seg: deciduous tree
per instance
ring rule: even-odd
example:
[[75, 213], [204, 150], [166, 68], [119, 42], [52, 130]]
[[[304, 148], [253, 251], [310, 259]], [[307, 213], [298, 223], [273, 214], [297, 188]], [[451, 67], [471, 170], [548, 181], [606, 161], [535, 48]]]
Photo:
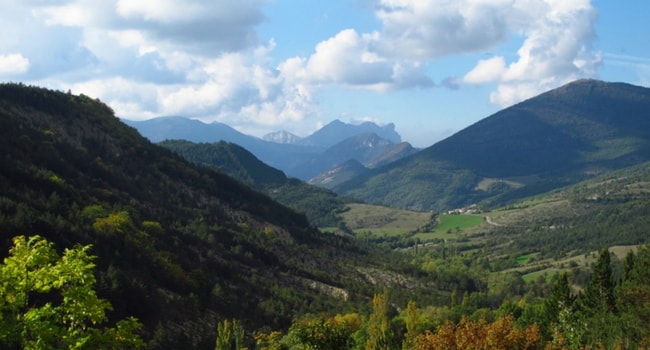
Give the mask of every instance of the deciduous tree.
[[30, 237], [18, 236], [13, 239], [13, 246], [10, 250], [9, 255], [0, 266], [0, 348], [45, 349], [112, 349], [139, 348], [145, 344], [137, 334], [142, 325], [132, 317], [119, 322], [113, 327], [105, 327], [99, 326], [106, 321], [105, 311], [112, 307], [107, 301], [99, 298], [94, 290], [95, 282], [93, 256], [89, 255], [90, 246], [78, 246], [64, 251], [62, 256], [58, 255], [52, 243], [39, 236]]

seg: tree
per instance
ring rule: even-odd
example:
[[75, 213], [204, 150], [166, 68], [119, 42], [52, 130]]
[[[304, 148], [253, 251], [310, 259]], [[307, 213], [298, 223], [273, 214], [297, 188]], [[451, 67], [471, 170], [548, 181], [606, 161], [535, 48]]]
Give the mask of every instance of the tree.
[[580, 308], [576, 318], [571, 316], [574, 320], [570, 323], [572, 329], [580, 329], [584, 330], [584, 334], [580, 338], [582, 344], [593, 346], [601, 344], [607, 348], [611, 348], [615, 347], [625, 331], [622, 327], [621, 320], [617, 312], [614, 284], [612, 275], [611, 258], [610, 254], [607, 248], [601, 250], [598, 259], [592, 269], [592, 277], [585, 289], [584, 293], [579, 296], [579, 304]]
[[602, 312], [616, 312], [616, 302], [614, 292], [614, 284], [612, 275], [611, 258], [610, 254], [607, 248], [603, 248], [600, 252], [598, 259], [592, 269], [592, 277], [584, 292], [581, 296], [581, 303], [582, 311], [591, 315]]
[[369, 318], [367, 328], [368, 326], [368, 338], [364, 348], [367, 350], [390, 349], [390, 343], [391, 339], [390, 334], [390, 322], [388, 314], [389, 308], [388, 296], [385, 292], [384, 294], [378, 294], [373, 297], [372, 304], [373, 310]]
[[568, 277], [566, 273], [562, 273], [557, 278], [552, 288], [551, 293], [548, 298], [544, 301], [544, 307], [546, 316], [549, 323], [557, 323], [561, 310], [568, 310], [573, 311], [573, 303], [575, 299], [573, 295], [568, 281]]
[[145, 345], [136, 332], [143, 326], [135, 319], [131, 318], [120, 321], [111, 329], [98, 326], [106, 320], [105, 312], [111, 308], [110, 303], [98, 297], [93, 289], [96, 281], [93, 272], [94, 266], [94, 257], [88, 254], [91, 246], [78, 246], [64, 251], [62, 256], [58, 255], [52, 243], [39, 236], [30, 237], [18, 236], [13, 239], [13, 247], [9, 250], [9, 255], [0, 266], [0, 348], [45, 349], [112, 349], [139, 348]]
[[294, 322], [291, 327], [290, 334], [297, 339], [299, 343], [307, 349], [328, 350], [349, 349], [353, 344], [353, 339], [350, 337], [361, 327], [361, 320], [358, 314], [352, 313], [353, 314], [338, 315], [331, 317], [323, 315], [306, 315]]
[[234, 341], [235, 349], [239, 350], [244, 348], [243, 344], [245, 332], [241, 324], [236, 318], [231, 321], [227, 320], [222, 321], [217, 324], [217, 336], [215, 344], [215, 350], [231, 350], [233, 341]]
[[415, 343], [415, 340], [419, 333], [418, 327], [419, 325], [419, 313], [417, 307], [416, 301], [409, 301], [408, 305], [407, 305], [405, 322], [406, 328], [406, 332], [402, 347], [405, 350], [413, 348]]
[[416, 338], [414, 349], [424, 350], [461, 349], [515, 349], [520, 350], [541, 348], [541, 335], [536, 325], [520, 328], [515, 327], [513, 317], [509, 315], [489, 323], [484, 319], [475, 322], [464, 316], [459, 323], [455, 325], [449, 322], [438, 327], [435, 332], [427, 331]]
[[650, 348], [650, 329], [648, 326], [650, 323], [650, 245], [640, 246], [637, 254], [629, 254], [626, 258], [624, 268], [628, 271], [624, 271], [625, 277], [618, 291], [617, 295], [619, 311], [621, 315], [620, 323], [625, 332], [621, 340], [623, 348], [633, 348], [632, 343], [639, 348]]

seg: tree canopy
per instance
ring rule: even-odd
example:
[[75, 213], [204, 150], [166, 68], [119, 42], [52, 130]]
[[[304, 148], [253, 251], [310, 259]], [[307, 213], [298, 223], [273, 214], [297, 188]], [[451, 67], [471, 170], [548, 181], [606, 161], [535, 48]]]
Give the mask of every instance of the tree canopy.
[[13, 245], [0, 268], [0, 347], [5, 348], [40, 349], [108, 349], [141, 348], [144, 344], [137, 332], [142, 326], [134, 317], [117, 322], [114, 327], [101, 326], [106, 320], [106, 311], [111, 309], [110, 303], [98, 297], [94, 289], [95, 283], [93, 256], [89, 254], [90, 245], [66, 249], [60, 257], [53, 244], [40, 236], [18, 236], [13, 239]]

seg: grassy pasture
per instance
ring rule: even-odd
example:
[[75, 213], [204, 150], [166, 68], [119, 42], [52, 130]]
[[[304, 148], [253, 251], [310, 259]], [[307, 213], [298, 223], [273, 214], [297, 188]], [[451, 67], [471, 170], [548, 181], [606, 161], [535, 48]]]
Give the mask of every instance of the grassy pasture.
[[477, 215], [468, 215], [461, 214], [457, 215], [440, 215], [440, 223], [435, 229], [435, 231], [442, 231], [446, 232], [451, 231], [458, 231], [467, 229], [479, 225], [484, 221], [483, 216]]
[[534, 256], [539, 255], [539, 253], [532, 253], [528, 254], [522, 255], [516, 258], [516, 262], [518, 266], [522, 266], [527, 264]]
[[[347, 226], [354, 231], [358, 233], [363, 232], [369, 232], [375, 235], [384, 236], [394, 236], [407, 234], [415, 232], [431, 224], [431, 212], [421, 212], [364, 204], [349, 204], [349, 210], [343, 213], [342, 216]], [[428, 240], [437, 239], [457, 238], [460, 233], [465, 233], [465, 230], [477, 226], [483, 222], [483, 216], [477, 215], [448, 215], [444, 214], [439, 216], [439, 222], [431, 231], [418, 233], [414, 236], [424, 241]]]
[[381, 206], [354, 203], [356, 204], [348, 204], [349, 210], [341, 214], [343, 219], [348, 227], [356, 232], [370, 232], [374, 235], [384, 236], [382, 235], [393, 236], [407, 234], [427, 225], [431, 219], [431, 213], [405, 210]]

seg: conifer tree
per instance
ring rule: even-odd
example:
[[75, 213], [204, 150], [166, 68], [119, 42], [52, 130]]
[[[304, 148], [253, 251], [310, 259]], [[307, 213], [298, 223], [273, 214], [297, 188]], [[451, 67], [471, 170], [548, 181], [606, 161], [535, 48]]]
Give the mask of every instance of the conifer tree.
[[592, 277], [584, 292], [581, 296], [581, 303], [582, 311], [589, 315], [591, 315], [602, 312], [616, 312], [616, 303], [614, 291], [614, 284], [612, 275], [611, 258], [610, 253], [606, 247], [600, 251], [598, 259], [594, 265], [592, 271]]
[[568, 281], [568, 277], [566, 273], [563, 273], [559, 275], [552, 288], [550, 296], [544, 302], [545, 313], [550, 324], [557, 322], [561, 310], [572, 310], [575, 297], [572, 295], [571, 288]]

